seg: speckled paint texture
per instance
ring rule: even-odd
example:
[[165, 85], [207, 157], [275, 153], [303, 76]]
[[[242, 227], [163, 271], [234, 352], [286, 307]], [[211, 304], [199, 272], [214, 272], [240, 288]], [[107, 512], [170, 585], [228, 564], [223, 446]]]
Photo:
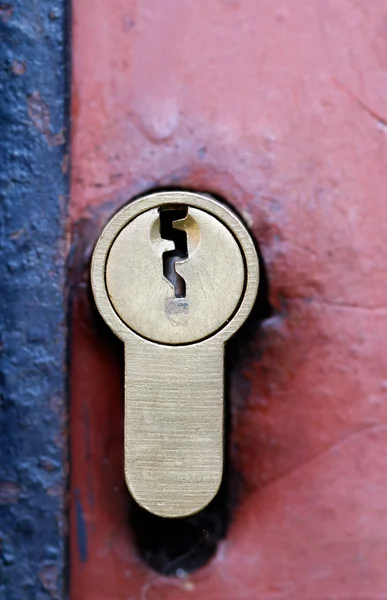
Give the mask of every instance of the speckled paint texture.
[[[73, 27], [73, 111], [71, 223], [77, 233], [78, 269], [73, 278], [77, 301], [73, 318], [72, 425], [71, 600], [326, 600], [380, 600], [387, 596], [387, 205], [386, 196], [387, 136], [387, 6], [384, 0], [306, 0], [274, 2], [267, 0], [119, 0], [103, 1], [75, 0]], [[232, 415], [231, 456], [243, 483], [231, 526], [212, 561], [191, 575], [168, 578], [152, 572], [138, 559], [128, 521], [128, 503], [122, 473], [122, 411], [121, 350], [95, 320], [88, 291], [87, 260], [100, 228], [119, 206], [135, 195], [166, 185], [217, 193], [227, 199], [245, 218], [261, 249], [268, 273], [273, 315], [252, 332], [231, 372], [230, 393]]]
[[69, 84], [68, 76], [67, 21], [63, 2], [58, 0], [26, 2], [16, 0], [0, 4], [0, 35], [2, 47], [0, 69], [0, 409], [0, 600], [63, 600], [65, 591], [65, 565], [66, 525], [65, 500], [67, 461], [66, 430], [66, 351], [65, 267], [66, 257], [65, 232], [68, 189], [68, 151], [67, 147]]

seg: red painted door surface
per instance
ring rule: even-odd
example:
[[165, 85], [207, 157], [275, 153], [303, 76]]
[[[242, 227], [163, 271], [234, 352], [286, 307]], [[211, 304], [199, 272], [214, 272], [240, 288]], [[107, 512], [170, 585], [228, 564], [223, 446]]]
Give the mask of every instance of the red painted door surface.
[[[72, 280], [75, 291], [71, 343], [71, 600], [329, 600], [381, 600], [387, 597], [387, 214], [386, 185], [387, 135], [387, 5], [385, 0], [211, 0], [73, 0], [72, 185], [70, 216], [76, 259]], [[232, 422], [230, 454], [243, 483], [227, 536], [220, 543], [215, 557], [204, 567], [185, 577], [166, 577], [153, 572], [139, 559], [128, 522], [128, 501], [122, 469], [122, 349], [95, 319], [88, 287], [88, 262], [93, 243], [111, 214], [131, 198], [154, 188], [171, 186], [213, 192], [227, 199], [244, 217], [258, 243], [266, 266], [273, 314], [254, 333], [231, 372], [230, 395]]]

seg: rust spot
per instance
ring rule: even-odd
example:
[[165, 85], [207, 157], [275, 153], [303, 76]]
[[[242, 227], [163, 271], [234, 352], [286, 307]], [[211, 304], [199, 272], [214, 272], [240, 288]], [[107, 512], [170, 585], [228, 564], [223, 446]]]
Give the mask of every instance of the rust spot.
[[46, 489], [48, 494], [49, 495], [53, 497], [61, 497], [63, 494], [63, 487], [62, 483], [56, 483]]
[[54, 436], [53, 438], [53, 442], [56, 447], [60, 449], [65, 450], [67, 441], [67, 432], [61, 432]]
[[70, 154], [66, 153], [63, 158], [62, 163], [62, 172], [63, 174], [67, 174], [69, 167], [69, 155]]
[[16, 484], [12, 482], [0, 482], [0, 504], [10, 504], [14, 503], [18, 501], [21, 493], [21, 488]]
[[57, 417], [64, 420], [65, 416], [65, 414], [63, 406], [63, 399], [59, 396], [52, 396], [50, 400], [50, 407], [51, 409]]
[[26, 70], [26, 66], [25, 62], [17, 60], [13, 60], [11, 65], [11, 69], [12, 73], [18, 76], [20, 76], [24, 74]]
[[50, 147], [54, 147], [62, 145], [65, 143], [64, 131], [62, 128], [58, 133], [54, 134], [50, 132], [47, 133], [47, 140], [48, 144]]
[[63, 513], [59, 512], [56, 516], [56, 520], [59, 532], [60, 532], [61, 536], [66, 537], [68, 534], [68, 525], [67, 520]]
[[40, 460], [40, 467], [44, 470], [50, 472], [56, 470], [59, 466], [57, 462], [52, 460], [51, 458], [46, 457], [42, 457]]
[[11, 233], [12, 234], [8, 237], [12, 240], [16, 240], [20, 238], [18, 237], [21, 237], [25, 231], [25, 229], [23, 228], [20, 229], [15, 231]]
[[4, 23], [8, 22], [11, 17], [13, 13], [13, 7], [9, 4], [0, 4], [0, 20], [4, 22]]
[[27, 98], [27, 103], [28, 113], [33, 123], [38, 131], [45, 134], [49, 133], [50, 116], [48, 107], [38, 91], [36, 91]]
[[50, 128], [50, 115], [48, 106], [41, 96], [39, 91], [36, 91], [27, 98], [27, 107], [28, 113], [34, 125], [39, 132], [45, 135], [47, 142], [50, 147], [55, 147], [64, 144], [65, 140], [65, 130], [61, 129], [58, 133], [53, 133]]
[[50, 594], [51, 598], [55, 599], [59, 599], [58, 584], [59, 573], [57, 566], [51, 564], [46, 566], [39, 572], [39, 578], [41, 582], [43, 588]]

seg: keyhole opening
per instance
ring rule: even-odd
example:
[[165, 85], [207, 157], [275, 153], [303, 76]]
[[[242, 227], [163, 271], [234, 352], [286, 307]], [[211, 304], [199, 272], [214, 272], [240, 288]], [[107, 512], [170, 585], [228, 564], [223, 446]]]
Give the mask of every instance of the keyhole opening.
[[187, 232], [174, 227], [175, 222], [186, 218], [188, 211], [188, 207], [170, 207], [166, 206], [159, 209], [160, 221], [160, 234], [163, 239], [173, 241], [175, 245], [174, 249], [164, 252], [162, 257], [163, 263], [163, 275], [173, 286], [176, 298], [186, 298], [186, 283], [184, 279], [176, 270], [176, 264], [188, 258]]

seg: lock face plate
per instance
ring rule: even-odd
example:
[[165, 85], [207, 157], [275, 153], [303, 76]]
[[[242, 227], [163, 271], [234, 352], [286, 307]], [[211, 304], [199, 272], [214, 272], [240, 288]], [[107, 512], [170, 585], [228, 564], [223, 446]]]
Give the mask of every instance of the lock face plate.
[[223, 458], [224, 344], [246, 319], [256, 298], [259, 278], [258, 259], [252, 239], [242, 223], [230, 209], [212, 198], [188, 192], [164, 192], [144, 197], [126, 206], [112, 218], [103, 231], [94, 251], [91, 273], [93, 291], [98, 308], [107, 323], [125, 345], [125, 475], [128, 488], [138, 503], [155, 514], [166, 517], [180, 517], [195, 513], [208, 504], [217, 492], [222, 478]]
[[[203, 339], [214, 333], [233, 315], [241, 300], [245, 282], [245, 265], [239, 245], [230, 231], [220, 220], [203, 210], [187, 206], [186, 211], [152, 209], [139, 215], [119, 232], [111, 247], [106, 264], [106, 284], [110, 301], [123, 322], [141, 336], [156, 342], [173, 345], [190, 343]], [[161, 237], [160, 222], [164, 216], [168, 219], [172, 214], [170, 237], [174, 236], [173, 230], [181, 233], [185, 242], [185, 254], [183, 258], [175, 257], [175, 261], [170, 266], [181, 279], [184, 289], [179, 294], [173, 284], [163, 273], [163, 263], [167, 259], [174, 260], [175, 242]], [[185, 213], [183, 219], [173, 220], [173, 214]]]

